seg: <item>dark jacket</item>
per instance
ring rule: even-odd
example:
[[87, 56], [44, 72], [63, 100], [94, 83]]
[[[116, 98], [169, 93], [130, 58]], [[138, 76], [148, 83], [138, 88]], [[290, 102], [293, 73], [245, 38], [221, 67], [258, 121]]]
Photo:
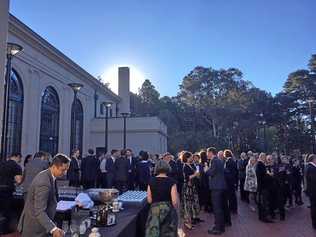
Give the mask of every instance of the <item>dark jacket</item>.
[[257, 187], [258, 192], [259, 192], [265, 189], [268, 189], [269, 184], [268, 182], [269, 178], [267, 172], [265, 164], [262, 161], [258, 161], [257, 165], [256, 166], [256, 172], [258, 188]]
[[309, 163], [307, 166], [306, 171], [306, 182], [307, 188], [306, 192], [309, 197], [315, 199], [316, 199], [316, 168], [313, 164]]
[[233, 188], [237, 186], [238, 182], [238, 174], [237, 165], [233, 158], [228, 158], [225, 163], [225, 177], [227, 185], [229, 188]]
[[214, 157], [211, 162], [211, 164], [210, 168], [206, 171], [206, 175], [210, 176], [209, 177], [209, 188], [212, 190], [225, 190], [227, 187], [225, 179], [224, 170], [224, 162], [217, 157]]
[[124, 157], [120, 157], [118, 158], [117, 158], [114, 164], [115, 180], [116, 181], [127, 182], [128, 180], [129, 173], [128, 173], [130, 166], [130, 164], [128, 160]]
[[141, 160], [143, 161], [139, 161], [137, 165], [137, 175], [138, 183], [141, 184], [148, 184], [149, 181], [151, 176], [150, 171], [151, 166], [151, 162], [147, 160]]
[[78, 163], [76, 159], [72, 157], [71, 160], [69, 169], [67, 173], [67, 178], [69, 181], [69, 185], [72, 186], [79, 186], [80, 184], [80, 168]]
[[178, 173], [177, 169], [178, 169], [176, 162], [173, 160], [172, 159], [169, 163], [170, 167], [171, 167], [171, 171], [168, 173], [168, 177], [170, 177], [177, 181], [178, 179], [177, 175]]
[[94, 155], [90, 155], [84, 158], [83, 159], [81, 165], [82, 179], [83, 183], [85, 181], [94, 181], [97, 179], [97, 175], [99, 171], [99, 167], [100, 163], [99, 159], [97, 159]]
[[248, 159], [240, 159], [240, 161], [239, 159], [237, 163], [238, 173], [239, 179], [241, 179], [241, 180], [246, 178], [246, 168], [248, 163]]

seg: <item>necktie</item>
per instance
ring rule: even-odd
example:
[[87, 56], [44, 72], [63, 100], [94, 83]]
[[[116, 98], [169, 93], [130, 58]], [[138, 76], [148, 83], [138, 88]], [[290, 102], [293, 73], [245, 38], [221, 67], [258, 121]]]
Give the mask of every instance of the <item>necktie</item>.
[[58, 198], [59, 198], [57, 185], [56, 178], [54, 181], [55, 195], [57, 201], [58, 203]]

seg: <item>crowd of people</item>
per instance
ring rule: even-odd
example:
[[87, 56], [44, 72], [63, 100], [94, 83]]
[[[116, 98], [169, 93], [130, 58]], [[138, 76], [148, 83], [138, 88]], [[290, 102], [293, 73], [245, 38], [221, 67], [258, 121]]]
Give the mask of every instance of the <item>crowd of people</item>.
[[[231, 216], [238, 213], [238, 207], [237, 196], [240, 196], [241, 201], [249, 204], [249, 211], [257, 212], [259, 220], [265, 223], [272, 223], [276, 221], [276, 213], [282, 222], [286, 217], [286, 211], [294, 207], [304, 205], [302, 195], [304, 189], [309, 198], [313, 228], [316, 228], [316, 155], [312, 154], [303, 158], [283, 155], [248, 152], [242, 153], [237, 157], [229, 150], [217, 151], [214, 146], [196, 153], [185, 151], [179, 152], [176, 157], [169, 153], [158, 155], [151, 155], [145, 151], [140, 151], [136, 157], [131, 149], [113, 150], [108, 155], [104, 154], [97, 157], [92, 149], [88, 149], [88, 156], [81, 158], [80, 149], [74, 149], [71, 154], [68, 171], [63, 174], [61, 178], [69, 180], [69, 185], [86, 189], [93, 188], [116, 188], [122, 193], [128, 190], [140, 190], [147, 191], [147, 199], [151, 205], [146, 226], [146, 236], [150, 237], [159, 236], [177, 236], [180, 229], [185, 228], [190, 231], [203, 220], [199, 218], [202, 210], [214, 214], [214, 227], [209, 229], [208, 233], [212, 235], [219, 235], [225, 232], [226, 228], [232, 225]], [[27, 200], [34, 178], [40, 173], [51, 167], [52, 157], [47, 152], [37, 152], [34, 156], [28, 155], [21, 166], [22, 158], [20, 154], [13, 154], [6, 160], [0, 162], [0, 217], [10, 218], [10, 211], [15, 185], [23, 185], [23, 199]]]

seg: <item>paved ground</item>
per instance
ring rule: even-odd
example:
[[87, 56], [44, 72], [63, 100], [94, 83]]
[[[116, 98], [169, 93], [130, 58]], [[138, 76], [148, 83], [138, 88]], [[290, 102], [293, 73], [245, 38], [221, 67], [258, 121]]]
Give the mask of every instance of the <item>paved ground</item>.
[[[238, 215], [233, 215], [232, 220], [233, 226], [226, 229], [226, 233], [220, 236], [225, 237], [316, 237], [316, 231], [311, 227], [310, 210], [304, 205], [300, 207], [296, 207], [287, 211], [286, 216], [286, 220], [282, 222], [278, 220], [272, 224], [268, 224], [259, 222], [257, 217], [257, 213], [250, 210], [247, 205], [243, 203], [239, 203], [239, 211]], [[212, 227], [214, 221], [213, 216], [202, 211], [201, 216], [206, 222], [200, 224], [196, 226], [194, 230], [186, 231], [186, 237], [203, 237], [212, 236], [207, 233], [208, 228]]]

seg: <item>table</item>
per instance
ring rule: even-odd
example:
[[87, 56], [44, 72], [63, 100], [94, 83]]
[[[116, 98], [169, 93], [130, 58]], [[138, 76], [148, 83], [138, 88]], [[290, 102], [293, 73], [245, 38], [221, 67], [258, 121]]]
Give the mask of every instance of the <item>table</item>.
[[[123, 210], [116, 214], [117, 224], [113, 226], [107, 227], [98, 227], [100, 232], [101, 236], [122, 237], [141, 237], [145, 236], [145, 228], [149, 207], [148, 203], [140, 206], [126, 206]], [[61, 222], [60, 218], [66, 217], [68, 220], [69, 216], [69, 213], [57, 213], [57, 222], [59, 227], [61, 228]], [[90, 230], [88, 230], [85, 236], [89, 236]], [[66, 237], [70, 237], [70, 234], [67, 234]]]

